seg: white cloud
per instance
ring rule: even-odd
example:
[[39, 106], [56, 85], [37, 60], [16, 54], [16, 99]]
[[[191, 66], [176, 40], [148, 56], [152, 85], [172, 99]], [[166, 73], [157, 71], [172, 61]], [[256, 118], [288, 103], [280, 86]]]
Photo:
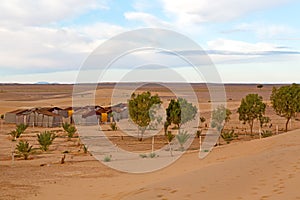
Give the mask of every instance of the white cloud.
[[61, 20], [65, 20], [81, 14], [89, 10], [104, 9], [108, 9], [103, 0], [84, 0], [86, 1], [78, 0], [16, 0], [2, 0], [0, 6], [0, 25], [12, 26], [21, 25], [33, 26], [54, 23]]
[[281, 48], [279, 45], [270, 43], [264, 43], [260, 42], [256, 43], [250, 43], [241, 41], [222, 39], [217, 39], [212, 41], [207, 42], [207, 48], [208, 52], [213, 52], [209, 55], [215, 63], [227, 63], [231, 64], [236, 63], [236, 64], [247, 63], [255, 64], [260, 63], [281, 62], [285, 62], [293, 58], [293, 59], [297, 58], [299, 60], [300, 56], [300, 52], [296, 51], [292, 51], [291, 49], [285, 48]]
[[232, 20], [242, 16], [248, 13], [253, 12], [264, 9], [279, 5], [282, 3], [288, 2], [290, 0], [254, 0], [250, 1], [230, 0], [219, 0], [215, 1], [205, 0], [188, 0], [184, 1], [180, 0], [161, 0], [166, 14], [177, 19], [177, 22], [181, 24], [191, 24], [207, 22], [216, 22]]
[[21, 70], [18, 72], [29, 71], [27, 72], [52, 71], [57, 71], [73, 69], [77, 69], [87, 56], [92, 51], [105, 40], [125, 30], [121, 27], [105, 23], [95, 23], [97, 24], [73, 27], [57, 28], [35, 27], [28, 27], [24, 26], [17, 29], [1, 28], [0, 31], [0, 37], [2, 40], [0, 47], [0, 70]]
[[162, 20], [158, 18], [153, 15], [147, 13], [141, 12], [127, 12], [123, 14], [127, 20], [133, 20], [143, 22], [146, 26], [155, 27], [165, 27], [163, 28], [171, 27], [171, 24]]
[[270, 39], [286, 37], [290, 37], [297, 32], [295, 29], [290, 27], [286, 25], [277, 24], [257, 23], [243, 23], [236, 26], [235, 30], [255, 33], [258, 38], [263, 39]]
[[268, 43], [250, 43], [241, 41], [233, 40], [221, 39], [217, 39], [212, 41], [207, 42], [208, 49], [215, 50], [225, 51], [236, 52], [249, 53], [253, 52], [268, 51], [273, 51], [278, 50], [277, 47], [277, 45]]

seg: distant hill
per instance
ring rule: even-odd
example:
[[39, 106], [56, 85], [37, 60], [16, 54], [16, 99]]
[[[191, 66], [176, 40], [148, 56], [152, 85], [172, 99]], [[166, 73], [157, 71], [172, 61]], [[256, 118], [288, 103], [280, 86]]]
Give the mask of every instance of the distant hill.
[[42, 85], [55, 84], [60, 84], [58, 83], [52, 83], [41, 81], [42, 82], [37, 82], [33, 84]]

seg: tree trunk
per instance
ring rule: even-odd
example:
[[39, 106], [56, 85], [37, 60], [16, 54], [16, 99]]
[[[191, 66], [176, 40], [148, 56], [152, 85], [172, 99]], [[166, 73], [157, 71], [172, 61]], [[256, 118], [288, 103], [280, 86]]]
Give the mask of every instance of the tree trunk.
[[142, 141], [143, 139], [143, 135], [146, 129], [146, 127], [142, 127], [141, 130], [141, 135], [139, 139], [139, 141]]
[[253, 132], [253, 129], [254, 121], [251, 121], [250, 124], [250, 133], [252, 136]]
[[172, 158], [173, 156], [172, 149], [171, 144], [172, 143], [168, 141], [169, 149], [171, 156]]
[[288, 130], [288, 125], [291, 118], [287, 118], [285, 129], [285, 132], [289, 131]]

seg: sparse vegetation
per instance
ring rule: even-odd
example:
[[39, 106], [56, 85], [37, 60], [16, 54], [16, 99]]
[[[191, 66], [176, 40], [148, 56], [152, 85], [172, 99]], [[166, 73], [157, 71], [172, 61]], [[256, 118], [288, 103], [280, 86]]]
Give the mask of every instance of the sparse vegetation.
[[173, 155], [172, 150], [171, 143], [175, 136], [176, 135], [172, 134], [171, 130], [170, 132], [169, 130], [166, 136], [167, 141], [169, 146], [169, 150], [172, 157]]
[[180, 126], [194, 119], [197, 113], [197, 108], [193, 104], [188, 102], [186, 99], [182, 98], [178, 98], [177, 100], [172, 99], [169, 104], [167, 110], [166, 108], [167, 120], [167, 124], [171, 125], [172, 123], [176, 125], [179, 130]]
[[263, 98], [257, 94], [249, 94], [244, 98], [242, 100], [240, 106], [238, 109], [239, 116], [239, 120], [242, 121], [243, 121], [244, 124], [248, 123], [250, 127], [250, 132], [252, 136], [253, 130], [254, 120], [258, 120], [260, 118], [264, 115], [266, 107], [266, 105], [267, 104], [263, 103]]
[[105, 156], [103, 160], [105, 162], [110, 162], [112, 157], [110, 154], [109, 156]]
[[[229, 122], [230, 118], [231, 113], [232, 114], [230, 110], [226, 108], [225, 107], [224, 105], [220, 105], [213, 111], [212, 116], [211, 126], [212, 128], [216, 128], [219, 134], [222, 134], [225, 124], [225, 123]], [[220, 146], [220, 135], [218, 138], [218, 143]]]
[[211, 126], [212, 128], [216, 128], [219, 133], [221, 133], [224, 127], [225, 123], [229, 121], [230, 119], [230, 115], [232, 114], [230, 110], [226, 108], [225, 107], [224, 105], [220, 105], [213, 111], [212, 115], [212, 119]]
[[157, 156], [156, 153], [153, 152], [149, 154], [150, 159], [151, 158], [155, 158]]
[[43, 133], [37, 134], [38, 140], [38, 141], [40, 145], [41, 150], [46, 151], [50, 148], [49, 147], [53, 142], [53, 141], [56, 137], [56, 135], [55, 134], [48, 131], [44, 131]]
[[190, 136], [187, 132], [188, 131], [179, 131], [179, 133], [180, 134], [176, 135], [176, 138], [180, 145], [180, 150], [183, 151], [184, 151], [184, 149], [183, 145], [186, 143]]
[[269, 137], [273, 135], [272, 131], [268, 130], [263, 130], [261, 134], [262, 137], [264, 138]]
[[22, 156], [20, 157], [24, 157], [24, 160], [27, 160], [30, 154], [33, 152], [32, 145], [31, 145], [26, 141], [22, 141], [23, 140], [19, 141], [19, 142], [16, 147], [16, 151], [17, 155]]
[[88, 151], [88, 147], [85, 145], [83, 145], [83, 148], [85, 155]]
[[23, 134], [28, 127], [29, 126], [22, 124], [18, 124], [20, 125], [17, 125], [15, 130], [14, 130], [9, 133], [12, 137], [12, 141], [14, 141], [22, 135], [20, 134]]
[[117, 126], [116, 122], [112, 122], [111, 124], [110, 122], [110, 127], [112, 131], [116, 131], [117, 130]]
[[238, 135], [234, 133], [234, 130], [229, 130], [231, 131], [223, 131], [225, 132], [221, 133], [221, 136], [224, 140], [224, 142], [225, 140], [228, 145], [230, 142], [238, 137]]
[[142, 158], [147, 158], [147, 155], [145, 154], [140, 154], [139, 156]]
[[[141, 142], [142, 141], [144, 133], [147, 127], [150, 123], [151, 122], [150, 111], [151, 110], [152, 114], [153, 116], [155, 111], [151, 109], [152, 107], [156, 105], [160, 105], [162, 103], [158, 95], [153, 95], [153, 97], [149, 91], [148, 92], [144, 92], [141, 94], [136, 95], [135, 93], [132, 94], [130, 99], [128, 103], [129, 109], [129, 113], [130, 117], [134, 123], [138, 125], [138, 138]], [[139, 135], [139, 131], [141, 131], [141, 135]]]
[[262, 89], [263, 87], [263, 85], [262, 84], [258, 84], [257, 87], [258, 89]]
[[68, 139], [68, 140], [72, 140], [70, 139], [73, 138], [75, 133], [76, 133], [77, 129], [75, 128], [76, 127], [68, 123], [63, 123], [62, 128], [63, 126], [64, 131], [67, 133]]
[[200, 138], [202, 131], [203, 130], [197, 130], [196, 133], [196, 137], [199, 138]]
[[274, 110], [275, 110], [276, 114], [282, 117], [286, 118], [285, 130], [287, 133], [288, 129], [288, 125], [290, 120], [294, 117], [295, 117], [298, 112], [300, 112], [300, 89], [299, 85], [295, 84], [293, 84], [289, 86], [283, 86], [278, 89], [274, 87], [270, 98]]

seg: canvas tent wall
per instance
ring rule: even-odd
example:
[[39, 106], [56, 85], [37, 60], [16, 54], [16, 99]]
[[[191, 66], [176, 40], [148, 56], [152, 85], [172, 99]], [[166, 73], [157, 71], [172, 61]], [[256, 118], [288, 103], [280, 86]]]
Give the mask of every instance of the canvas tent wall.
[[109, 108], [112, 110], [112, 114], [114, 121], [118, 121], [122, 119], [128, 119], [129, 114], [127, 104], [123, 103], [119, 103], [119, 104], [114, 105]]
[[10, 112], [5, 113], [5, 123], [12, 123], [16, 124], [18, 121], [18, 123], [23, 122], [24, 124], [24, 116], [21, 114], [29, 110], [25, 109], [18, 109]]
[[36, 111], [37, 115], [36, 120], [38, 126], [45, 127], [58, 127], [62, 126], [62, 116], [59, 116], [61, 115], [49, 111], [45, 109], [41, 109]]

